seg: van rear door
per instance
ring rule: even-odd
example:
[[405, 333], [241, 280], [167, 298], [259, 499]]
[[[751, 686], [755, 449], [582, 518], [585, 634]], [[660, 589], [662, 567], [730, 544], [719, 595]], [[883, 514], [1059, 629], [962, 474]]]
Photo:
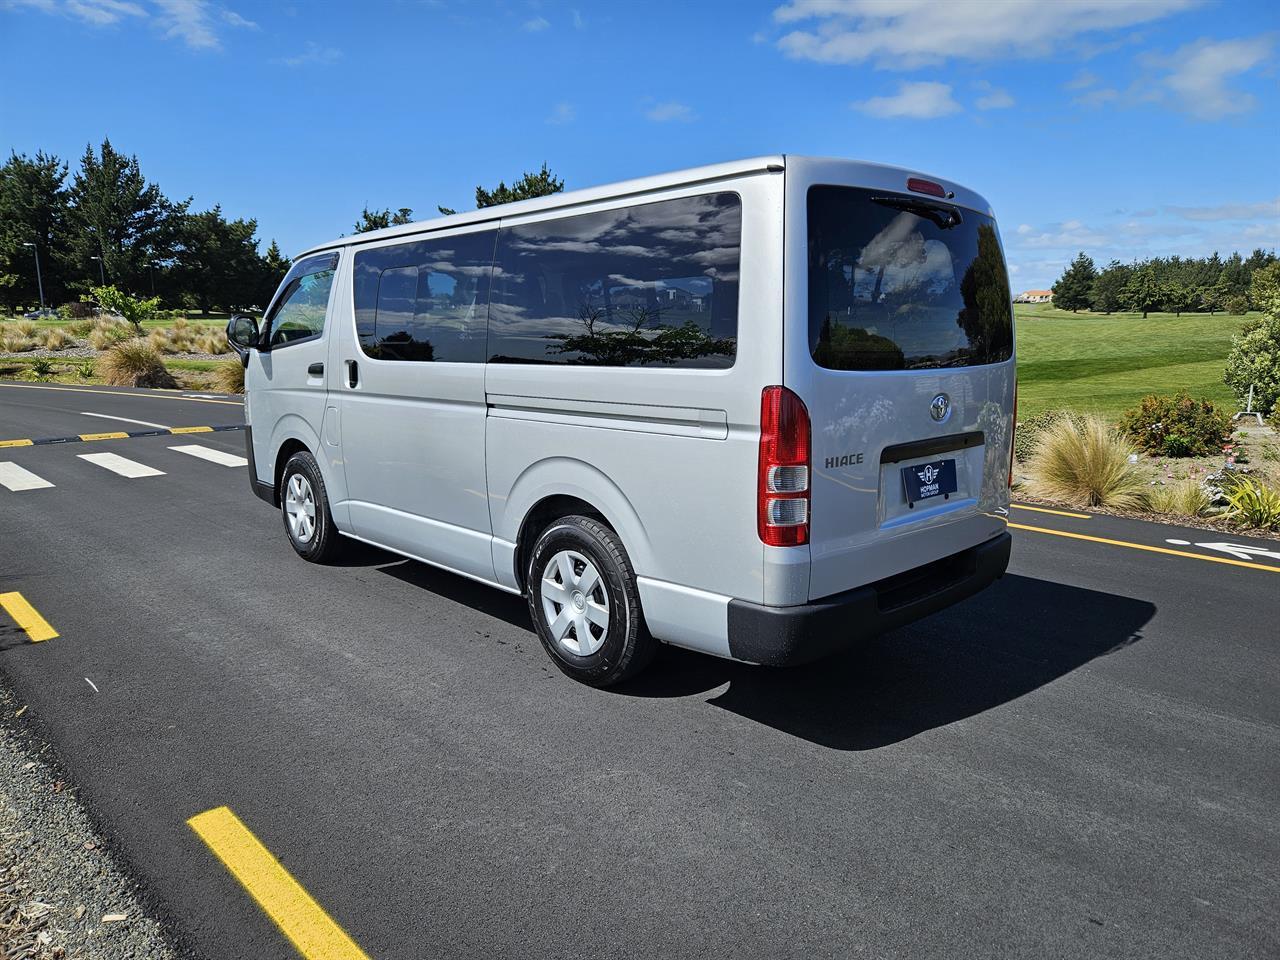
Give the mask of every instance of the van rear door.
[[877, 167], [861, 184], [811, 182], [788, 187], [788, 238], [803, 239], [803, 259], [788, 257], [788, 308], [785, 347], [786, 384], [808, 405], [812, 427], [812, 498], [810, 528], [810, 599], [817, 599], [926, 565], [974, 546], [1004, 531], [1014, 383], [1012, 310], [1006, 267], [995, 223], [981, 198], [939, 187], [940, 196], [908, 191], [906, 173]]

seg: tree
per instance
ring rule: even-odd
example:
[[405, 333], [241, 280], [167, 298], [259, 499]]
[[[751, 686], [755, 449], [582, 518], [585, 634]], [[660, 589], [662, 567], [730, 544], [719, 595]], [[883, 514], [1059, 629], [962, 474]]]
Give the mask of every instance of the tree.
[[260, 260], [258, 277], [254, 290], [253, 303], [264, 311], [289, 268], [291, 263], [284, 256], [275, 240], [272, 241], [265, 254]]
[[69, 191], [70, 208], [66, 248], [61, 252], [69, 277], [86, 277], [87, 281], [69, 280], [71, 286], [89, 286], [100, 271], [91, 258], [101, 257], [103, 273], [115, 283], [136, 290], [145, 285], [145, 276], [153, 260], [171, 258], [182, 217], [190, 200], [176, 205], [165, 198], [158, 186], [145, 180], [136, 157], [126, 157], [104, 139], [99, 154], [88, 146]]
[[1140, 311], [1145, 319], [1150, 311], [1159, 309], [1165, 299], [1164, 286], [1159, 277], [1155, 267], [1150, 261], [1134, 269], [1124, 289], [1123, 296], [1126, 307], [1131, 310]]
[[131, 296], [119, 290], [113, 285], [93, 287], [89, 294], [81, 298], [86, 301], [95, 301], [105, 312], [117, 314], [133, 325], [138, 335], [142, 334], [142, 324], [156, 315], [160, 302], [159, 298], [142, 299]]
[[[67, 215], [66, 164], [57, 157], [38, 152], [34, 159], [14, 153], [0, 169], [0, 295], [9, 307], [37, 302], [41, 285], [47, 303], [55, 303], [64, 298], [62, 275], [52, 254], [63, 233]], [[38, 281], [36, 269], [37, 256], [40, 264], [40, 276]]]
[[1212, 315], [1218, 310], [1224, 309], [1229, 295], [1229, 289], [1219, 276], [1219, 279], [1211, 285], [1202, 288], [1200, 296], [1201, 307]]
[[1124, 306], [1124, 289], [1129, 279], [1130, 268], [1113, 259], [1097, 276], [1093, 284], [1091, 295], [1092, 308], [1110, 314]]
[[1180, 316], [1181, 312], [1189, 309], [1200, 301], [1201, 294], [1200, 290], [1180, 280], [1174, 280], [1163, 284], [1164, 296], [1164, 305], [1167, 310], [1174, 312], [1176, 316]]
[[[555, 177], [544, 162], [537, 173], [526, 172], [509, 188], [503, 180], [491, 191], [480, 186], [476, 187], [475, 195], [477, 210], [501, 204], [550, 195], [563, 191], [564, 187], [563, 179]], [[452, 215], [457, 213], [455, 209], [439, 206], [438, 209], [442, 215]]]
[[404, 206], [393, 213], [388, 209], [371, 211], [366, 206], [362, 211], [360, 219], [354, 224], [353, 229], [355, 233], [363, 233], [398, 225], [410, 224], [413, 210]]
[[1255, 409], [1265, 414], [1276, 409], [1280, 402], [1280, 263], [1273, 263], [1253, 271], [1250, 294], [1262, 311], [1261, 315], [1250, 319], [1233, 341], [1223, 380], [1235, 393], [1243, 409], [1252, 387]]
[[228, 220], [222, 215], [220, 205], [215, 205], [210, 211], [183, 215], [178, 233], [178, 248], [172, 276], [182, 293], [206, 314], [217, 305], [233, 310], [254, 303], [261, 277], [262, 264], [257, 249], [257, 220]]
[[1081, 251], [1073, 262], [1068, 266], [1061, 277], [1052, 287], [1054, 306], [1075, 312], [1090, 305], [1094, 281], [1097, 277], [1097, 271], [1093, 260]]

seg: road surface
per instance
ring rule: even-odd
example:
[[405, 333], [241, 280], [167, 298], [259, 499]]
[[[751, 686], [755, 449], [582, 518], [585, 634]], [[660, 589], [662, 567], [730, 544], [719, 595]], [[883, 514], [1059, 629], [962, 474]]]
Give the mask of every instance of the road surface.
[[[338, 566], [310, 566], [293, 556], [277, 515], [247, 489], [242, 433], [232, 430], [0, 448], [0, 476], [39, 478], [0, 487], [0, 592], [19, 592], [59, 636], [39, 643], [0, 613], [0, 669], [29, 708], [25, 718], [55, 745], [94, 816], [193, 956], [261, 960], [299, 956], [272, 918], [324, 938], [323, 918], [369, 958], [484, 957], [1277, 957], [1280, 943], [1280, 553], [1275, 542], [1099, 516], [1013, 508], [1014, 554], [1009, 574], [984, 594], [842, 657], [806, 668], [769, 671], [669, 649], [641, 681], [620, 691], [592, 691], [558, 674], [539, 647], [519, 598], [362, 546]], [[240, 404], [223, 397], [0, 384], [0, 441], [241, 423]], [[268, 888], [262, 907], [187, 821], [226, 806], [311, 899], [315, 912], [283, 917]]]

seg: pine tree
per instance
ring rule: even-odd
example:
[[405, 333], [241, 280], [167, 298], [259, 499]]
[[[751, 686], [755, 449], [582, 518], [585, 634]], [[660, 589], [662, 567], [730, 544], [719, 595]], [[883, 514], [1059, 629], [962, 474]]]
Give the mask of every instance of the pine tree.
[[1135, 269], [1125, 287], [1123, 296], [1127, 307], [1132, 310], [1140, 311], [1145, 319], [1150, 311], [1158, 310], [1165, 298], [1165, 288], [1153, 264], [1149, 262]]
[[1093, 260], [1081, 251], [1073, 262], [1067, 267], [1062, 276], [1053, 286], [1054, 306], [1075, 312], [1090, 305], [1094, 283], [1097, 277], [1097, 271]]

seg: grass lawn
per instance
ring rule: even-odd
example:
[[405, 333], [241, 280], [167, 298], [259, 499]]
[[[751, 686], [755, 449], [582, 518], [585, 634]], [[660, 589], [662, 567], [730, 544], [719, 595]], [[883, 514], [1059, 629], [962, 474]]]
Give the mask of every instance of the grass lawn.
[[1231, 340], [1247, 320], [1247, 316], [1152, 313], [1144, 320], [1139, 313], [1092, 314], [1061, 311], [1048, 304], [1017, 304], [1016, 308], [1020, 419], [1054, 407], [1091, 410], [1113, 419], [1147, 393], [1171, 393], [1184, 388], [1193, 396], [1210, 398], [1234, 413], [1237, 401], [1221, 380]]

